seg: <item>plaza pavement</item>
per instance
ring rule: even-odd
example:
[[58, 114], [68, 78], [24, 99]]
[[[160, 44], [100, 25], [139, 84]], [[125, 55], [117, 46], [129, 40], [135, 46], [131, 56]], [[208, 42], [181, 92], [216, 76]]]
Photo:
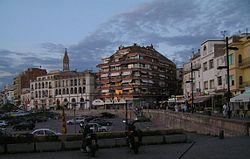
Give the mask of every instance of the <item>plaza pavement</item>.
[[[214, 137], [189, 133], [188, 132], [189, 143], [174, 144], [156, 145], [152, 145], [144, 146], [140, 147], [138, 155], [133, 154], [127, 147], [100, 149], [97, 153], [96, 159], [105, 159], [135, 159], [133, 158], [140, 159], [179, 159], [177, 158], [186, 159], [250, 159], [250, 137], [248, 136], [227, 138], [223, 139], [219, 139], [218, 137]], [[83, 153], [79, 151], [59, 151], [55, 152], [50, 152], [30, 153], [8, 154], [4, 155], [0, 155], [0, 159], [48, 159], [75, 159], [92, 158]]]

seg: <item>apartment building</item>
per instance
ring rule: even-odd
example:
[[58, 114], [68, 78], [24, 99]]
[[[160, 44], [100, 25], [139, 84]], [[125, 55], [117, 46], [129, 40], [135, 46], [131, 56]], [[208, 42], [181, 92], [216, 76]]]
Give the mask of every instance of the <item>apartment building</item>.
[[240, 94], [244, 92], [246, 88], [246, 87], [250, 87], [250, 34], [245, 34], [234, 36], [232, 36], [229, 40], [229, 47], [236, 47], [239, 49], [237, 50], [230, 50], [229, 48], [229, 67], [230, 71], [229, 73], [230, 89], [233, 94]]
[[[201, 86], [201, 92], [205, 93], [206, 94], [213, 94], [219, 87], [217, 86], [222, 84], [221, 80], [222, 81], [225, 81], [226, 77], [225, 79], [226, 76], [223, 76], [226, 71], [227, 70], [218, 70], [216, 66], [217, 66], [217, 59], [219, 62], [219, 66], [222, 62], [224, 65], [225, 61], [221, 60], [222, 57], [224, 60], [224, 56], [225, 52], [222, 50], [225, 46], [225, 44], [224, 40], [208, 40], [201, 44], [201, 54], [200, 58], [201, 68], [201, 82], [200, 80]], [[224, 89], [223, 86], [222, 89]], [[218, 76], [219, 74], [219, 78]]]
[[[193, 104], [197, 104], [197, 106], [213, 107], [217, 107], [221, 106], [222, 102], [222, 95], [223, 97], [227, 87], [226, 82], [226, 69], [217, 70], [218, 66], [226, 65], [226, 61], [225, 52], [224, 47], [225, 49], [225, 44], [224, 40], [208, 40], [201, 44], [201, 47], [196, 54], [195, 52], [188, 63], [184, 64], [184, 71], [183, 82], [184, 94], [186, 98], [191, 98], [193, 92], [194, 101], [193, 99]], [[191, 67], [192, 64], [192, 69]]]
[[103, 100], [105, 104], [111, 106], [123, 104], [126, 102], [130, 102], [135, 105], [146, 106], [152, 106], [157, 105], [157, 102], [166, 99], [171, 95], [175, 94], [176, 84], [176, 65], [171, 61], [167, 58], [155, 50], [153, 46], [140, 46], [136, 44], [126, 47], [120, 46], [118, 50], [114, 54], [107, 58], [103, 59], [102, 63], [97, 66], [100, 70], [97, 81], [98, 86], [97, 88], [100, 92], [99, 98]]

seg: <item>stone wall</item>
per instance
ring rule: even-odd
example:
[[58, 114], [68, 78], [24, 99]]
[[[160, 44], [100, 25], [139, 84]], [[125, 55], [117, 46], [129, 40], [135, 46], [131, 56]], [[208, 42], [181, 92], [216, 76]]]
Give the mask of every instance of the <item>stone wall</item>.
[[227, 136], [242, 136], [249, 135], [250, 127], [250, 122], [237, 120], [229, 119], [218, 117], [202, 115], [197, 114], [185, 113], [169, 111], [158, 111], [150, 110], [150, 112], [144, 114], [152, 119], [154, 122], [164, 126], [165, 128], [178, 129], [182, 129], [188, 131], [193, 131], [201, 134], [218, 135], [222, 131], [224, 131], [224, 135]]
[[[222, 131], [224, 131], [224, 135], [227, 136], [241, 136], [250, 135], [250, 121], [246, 121], [229, 119], [225, 118], [212, 116], [196, 114], [177, 112], [165, 110], [145, 110], [144, 113], [145, 116], [151, 118], [152, 121], [160, 127], [162, 128], [177, 129], [182, 129], [186, 131], [195, 132], [202, 134], [216, 135], [217, 136]], [[87, 110], [83, 111], [85, 112], [77, 111], [77, 115], [84, 114], [99, 114], [99, 113], [107, 111], [116, 114], [120, 117], [124, 119], [125, 119], [125, 111], [123, 110], [96, 110], [86, 111]], [[134, 119], [135, 117], [134, 113], [132, 111], [128, 111], [128, 118], [130, 119]], [[70, 114], [71, 113], [69, 111], [68, 114]], [[71, 112], [72, 115], [74, 113], [72, 112]]]

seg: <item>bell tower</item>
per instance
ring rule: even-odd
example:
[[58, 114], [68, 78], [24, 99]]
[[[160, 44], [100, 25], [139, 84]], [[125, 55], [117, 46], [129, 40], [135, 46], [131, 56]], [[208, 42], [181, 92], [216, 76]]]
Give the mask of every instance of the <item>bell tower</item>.
[[67, 48], [65, 48], [65, 51], [63, 61], [63, 71], [69, 71], [69, 58], [67, 52]]

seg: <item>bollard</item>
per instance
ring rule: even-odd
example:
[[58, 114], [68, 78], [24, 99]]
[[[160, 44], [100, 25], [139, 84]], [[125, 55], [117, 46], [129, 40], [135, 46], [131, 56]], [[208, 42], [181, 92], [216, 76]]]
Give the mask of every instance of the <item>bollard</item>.
[[224, 131], [222, 129], [219, 133], [219, 139], [224, 139]]

